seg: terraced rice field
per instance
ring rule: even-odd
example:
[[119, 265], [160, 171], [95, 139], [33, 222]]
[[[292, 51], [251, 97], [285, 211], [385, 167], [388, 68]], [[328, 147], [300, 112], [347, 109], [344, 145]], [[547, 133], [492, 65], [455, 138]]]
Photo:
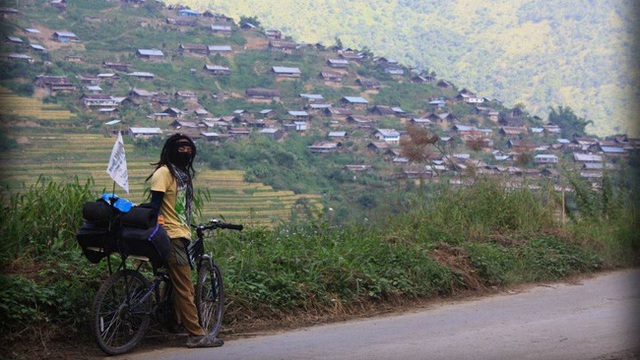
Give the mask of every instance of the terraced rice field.
[[2, 115], [9, 117], [15, 117], [19, 119], [44, 120], [55, 122], [67, 122], [76, 116], [68, 110], [62, 108], [58, 105], [54, 104], [43, 104], [40, 100], [32, 98], [21, 97], [12, 92], [4, 87], [0, 87], [0, 103], [2, 106]]
[[[23, 143], [16, 149], [0, 154], [0, 166], [3, 170], [2, 183], [17, 191], [34, 184], [40, 176], [59, 181], [74, 181], [76, 176], [82, 183], [91, 177], [95, 180], [95, 190], [97, 194], [105, 190], [111, 192], [113, 188], [113, 183], [106, 171], [109, 157], [116, 138], [97, 134], [49, 134], [23, 135]], [[246, 183], [242, 171], [215, 171], [199, 167], [195, 183], [196, 189], [207, 189], [211, 195], [211, 200], [203, 208], [203, 217], [223, 217], [228, 221], [232, 221], [256, 225], [268, 225], [290, 219], [292, 208], [304, 198], [316, 209], [321, 209], [318, 195], [297, 195], [290, 191], [276, 191], [269, 186], [259, 183]], [[144, 202], [145, 188], [149, 185], [144, 181], [153, 169], [150, 164], [158, 159], [144, 156], [136, 152], [134, 146], [125, 142], [125, 151], [129, 176], [129, 184], [130, 194], [126, 194], [120, 187], [116, 186], [116, 193], [137, 203]]]

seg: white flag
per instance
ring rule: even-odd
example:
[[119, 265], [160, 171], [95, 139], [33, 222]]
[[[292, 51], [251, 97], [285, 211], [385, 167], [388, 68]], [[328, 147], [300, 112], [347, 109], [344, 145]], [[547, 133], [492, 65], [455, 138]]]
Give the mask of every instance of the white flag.
[[124, 145], [121, 133], [118, 131], [118, 137], [113, 147], [112, 151], [111, 156], [108, 163], [107, 172], [114, 181], [125, 190], [127, 194], [129, 193], [128, 180], [128, 173], [126, 161]]

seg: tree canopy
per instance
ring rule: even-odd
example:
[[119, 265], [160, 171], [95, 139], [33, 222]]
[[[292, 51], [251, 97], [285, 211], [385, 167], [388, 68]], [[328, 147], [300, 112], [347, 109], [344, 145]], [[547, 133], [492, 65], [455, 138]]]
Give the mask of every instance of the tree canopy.
[[565, 138], [569, 138], [575, 135], [580, 136], [584, 136], [586, 133], [585, 129], [587, 125], [593, 124], [593, 121], [585, 119], [576, 115], [570, 107], [557, 106], [558, 108], [551, 107], [548, 118], [549, 122], [560, 126], [562, 130], [561, 135]]

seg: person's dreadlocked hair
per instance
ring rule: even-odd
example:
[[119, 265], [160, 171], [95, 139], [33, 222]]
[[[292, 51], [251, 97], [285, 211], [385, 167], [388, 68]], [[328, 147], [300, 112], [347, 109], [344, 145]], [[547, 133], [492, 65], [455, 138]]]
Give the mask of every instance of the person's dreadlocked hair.
[[181, 146], [188, 145], [192, 148], [191, 160], [186, 165], [184, 169], [191, 179], [195, 178], [196, 171], [193, 167], [193, 161], [196, 155], [196, 146], [192, 139], [186, 135], [180, 133], [176, 133], [167, 139], [162, 150], [159, 161], [150, 165], [156, 166], [151, 175], [149, 175], [145, 181], [147, 181], [152, 177], [154, 172], [162, 166], [167, 165], [168, 168], [173, 177], [176, 178], [178, 174], [175, 174], [174, 167], [169, 165], [177, 165], [178, 148]]

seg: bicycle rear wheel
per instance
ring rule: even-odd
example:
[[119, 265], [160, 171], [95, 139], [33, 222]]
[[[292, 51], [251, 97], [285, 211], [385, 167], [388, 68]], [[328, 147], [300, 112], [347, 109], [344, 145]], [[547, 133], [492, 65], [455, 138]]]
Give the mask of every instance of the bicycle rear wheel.
[[97, 293], [93, 305], [93, 329], [94, 337], [99, 347], [108, 355], [118, 355], [129, 351], [135, 347], [142, 338], [149, 325], [150, 319], [150, 311], [152, 304], [152, 296], [144, 298], [149, 289], [149, 284], [146, 278], [137, 271], [126, 269], [115, 272], [102, 284]]
[[224, 307], [224, 297], [225, 297], [222, 274], [218, 266], [212, 262], [206, 262], [199, 268], [195, 292], [196, 292], [196, 304], [198, 311], [201, 326], [208, 334], [217, 335], [221, 329]]

